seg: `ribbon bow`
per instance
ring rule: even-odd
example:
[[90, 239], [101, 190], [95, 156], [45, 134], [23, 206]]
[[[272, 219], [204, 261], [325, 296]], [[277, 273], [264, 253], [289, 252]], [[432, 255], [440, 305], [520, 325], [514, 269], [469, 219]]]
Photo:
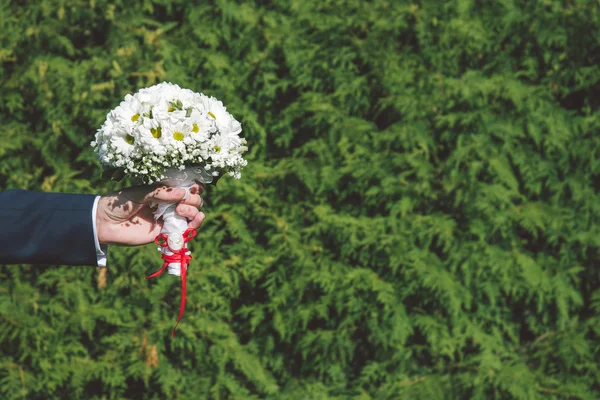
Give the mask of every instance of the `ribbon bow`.
[[160, 234], [155, 238], [155, 243], [162, 247], [167, 247], [173, 253], [172, 255], [162, 254], [162, 258], [165, 262], [159, 270], [145, 278], [146, 279], [153, 278], [163, 273], [167, 268], [170, 263], [180, 263], [182, 283], [182, 293], [179, 316], [176, 324], [172, 331], [172, 339], [175, 335], [175, 331], [183, 316], [186, 302], [186, 277], [187, 265], [192, 258], [191, 253], [189, 253], [185, 244], [186, 243], [196, 236], [197, 232], [194, 228], [189, 228], [182, 234], [184, 244], [179, 250], [173, 250], [169, 245], [168, 235]]

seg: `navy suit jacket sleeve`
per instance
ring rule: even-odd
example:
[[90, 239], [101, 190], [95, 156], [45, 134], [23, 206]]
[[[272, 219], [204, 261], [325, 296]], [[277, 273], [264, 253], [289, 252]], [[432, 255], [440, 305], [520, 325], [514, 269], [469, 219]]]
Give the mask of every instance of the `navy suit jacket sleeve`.
[[11, 190], [0, 193], [0, 264], [18, 264], [22, 263], [37, 264], [87, 265], [96, 266], [97, 262], [92, 216], [93, 206], [96, 196], [90, 195], [35, 192], [22, 190]]

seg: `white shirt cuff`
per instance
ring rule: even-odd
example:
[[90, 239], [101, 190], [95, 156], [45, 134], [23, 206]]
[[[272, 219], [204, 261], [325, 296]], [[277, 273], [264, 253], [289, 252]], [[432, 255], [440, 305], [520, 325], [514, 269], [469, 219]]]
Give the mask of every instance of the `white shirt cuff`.
[[108, 246], [105, 244], [100, 245], [98, 238], [96, 224], [96, 216], [98, 203], [101, 196], [96, 196], [93, 206], [92, 213], [92, 218], [94, 239], [96, 251], [97, 261], [97, 265], [100, 267], [106, 267]]

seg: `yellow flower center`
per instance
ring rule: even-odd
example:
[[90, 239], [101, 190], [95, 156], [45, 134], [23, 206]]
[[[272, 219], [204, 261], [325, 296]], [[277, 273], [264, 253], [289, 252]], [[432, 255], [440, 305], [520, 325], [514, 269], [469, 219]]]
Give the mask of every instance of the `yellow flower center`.
[[175, 140], [182, 141], [184, 138], [184, 134], [182, 132], [176, 131], [178, 132], [174, 132], [173, 137]]
[[168, 112], [172, 112], [176, 110], [176, 108], [172, 106], [171, 106], [169, 107], [168, 108]]
[[209, 111], [207, 114], [212, 117], [212, 118], [216, 120], [216, 116], [211, 112]]
[[134, 141], [134, 137], [131, 135], [127, 135], [125, 139], [125, 140], [129, 145], [133, 145]]
[[199, 128], [197, 124], [194, 123], [192, 128], [192, 132], [197, 133], [199, 132]]
[[162, 134], [162, 130], [160, 126], [156, 128], [151, 128], [151, 133], [154, 138], [160, 138]]
[[131, 119], [133, 122], [137, 122], [139, 120], [140, 116], [140, 114], [136, 114], [132, 116]]
[[214, 146], [214, 148], [213, 148], [215, 152], [220, 152], [221, 150], [222, 149], [218, 146]]

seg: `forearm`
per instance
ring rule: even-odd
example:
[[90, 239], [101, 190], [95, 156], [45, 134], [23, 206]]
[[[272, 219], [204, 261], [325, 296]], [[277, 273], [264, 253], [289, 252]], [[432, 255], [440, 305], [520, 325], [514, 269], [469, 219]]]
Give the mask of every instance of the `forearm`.
[[97, 265], [95, 238], [92, 214], [96, 197], [91, 195], [48, 193], [19, 190], [12, 190], [0, 193], [0, 259], [0, 263], [9, 264], [25, 263], [79, 265]]

